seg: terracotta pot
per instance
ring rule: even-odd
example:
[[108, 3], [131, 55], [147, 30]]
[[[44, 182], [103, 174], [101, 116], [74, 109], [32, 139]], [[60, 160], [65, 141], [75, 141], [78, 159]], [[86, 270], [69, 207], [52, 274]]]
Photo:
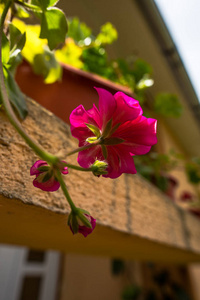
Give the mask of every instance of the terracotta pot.
[[68, 65], [63, 65], [63, 74], [61, 82], [56, 82], [52, 84], [45, 84], [43, 78], [33, 73], [31, 66], [25, 61], [18, 67], [16, 74], [16, 80], [23, 93], [33, 99], [52, 112], [57, 116], [69, 124], [69, 118], [71, 111], [81, 104], [87, 109], [91, 108], [94, 102], [98, 106], [98, 95], [94, 87], [98, 87], [105, 88], [113, 94], [120, 90], [129, 95], [133, 96], [130, 89], [111, 82], [96, 75], [80, 70]]

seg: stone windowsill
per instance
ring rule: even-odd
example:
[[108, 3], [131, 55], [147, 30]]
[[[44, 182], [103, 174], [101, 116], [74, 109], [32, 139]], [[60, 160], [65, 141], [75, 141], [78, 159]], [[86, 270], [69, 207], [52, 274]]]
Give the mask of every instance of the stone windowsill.
[[[138, 259], [158, 261], [167, 261], [181, 263], [200, 262], [200, 225], [199, 220], [190, 214], [180, 209], [158, 190], [138, 175], [124, 175], [115, 180], [94, 177], [93, 175], [70, 170], [70, 175], [65, 176], [66, 183], [69, 188], [70, 194], [76, 205], [90, 211], [97, 220], [97, 226], [93, 234], [85, 238], [80, 235], [73, 236], [67, 225], [67, 217], [69, 209], [61, 190], [53, 193], [47, 193], [33, 187], [32, 179], [29, 175], [30, 168], [37, 158], [7, 120], [5, 115], [1, 110], [0, 115], [0, 151], [1, 161], [0, 184], [0, 217], [1, 221], [0, 234], [0, 243], [24, 245], [34, 248], [45, 249], [53, 249], [68, 252], [102, 255], [132, 259]], [[77, 146], [77, 142], [71, 137], [69, 126], [56, 117], [51, 113], [30, 99], [28, 103], [30, 113], [23, 125], [28, 133], [44, 147], [54, 154], [62, 149], [65, 153]], [[76, 164], [76, 154], [67, 161]]]

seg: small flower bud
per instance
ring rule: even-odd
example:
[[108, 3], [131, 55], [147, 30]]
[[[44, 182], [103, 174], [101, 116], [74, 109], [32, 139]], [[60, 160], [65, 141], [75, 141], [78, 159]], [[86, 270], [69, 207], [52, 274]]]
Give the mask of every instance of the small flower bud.
[[[31, 176], [35, 175], [36, 177], [33, 181], [33, 185], [38, 188], [44, 191], [48, 191], [51, 192], [56, 191], [59, 189], [60, 185], [56, 177], [56, 171], [53, 166], [48, 165], [47, 161], [39, 160], [34, 163], [30, 170], [30, 174]], [[65, 161], [61, 161], [63, 162], [59, 162], [58, 166], [56, 166], [60, 171], [63, 174], [68, 174], [68, 169]]]
[[106, 168], [107, 170], [108, 165], [105, 161], [101, 161], [97, 160], [92, 164], [91, 168], [94, 175], [99, 177], [101, 175], [107, 174]]
[[78, 209], [76, 212], [72, 211], [69, 216], [68, 219], [68, 224], [73, 234], [80, 233], [85, 237], [87, 237], [88, 234], [92, 233], [96, 225], [96, 219], [95, 219], [87, 212], [81, 209]]

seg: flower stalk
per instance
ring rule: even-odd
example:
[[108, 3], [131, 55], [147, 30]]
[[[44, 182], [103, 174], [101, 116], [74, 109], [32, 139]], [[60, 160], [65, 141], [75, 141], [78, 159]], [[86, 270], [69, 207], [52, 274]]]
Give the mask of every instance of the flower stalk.
[[62, 190], [71, 208], [72, 212], [76, 213], [76, 215], [78, 210], [77, 208], [73, 202], [69, 194], [68, 190], [61, 174], [58, 170], [56, 176], [60, 184]]
[[72, 151], [70, 151], [70, 152], [66, 154], [66, 156], [70, 156], [76, 153], [86, 150], [95, 146], [100, 143], [99, 142], [98, 140], [97, 142], [93, 142], [95, 143], [88, 144], [84, 146], [80, 147], [77, 148]]

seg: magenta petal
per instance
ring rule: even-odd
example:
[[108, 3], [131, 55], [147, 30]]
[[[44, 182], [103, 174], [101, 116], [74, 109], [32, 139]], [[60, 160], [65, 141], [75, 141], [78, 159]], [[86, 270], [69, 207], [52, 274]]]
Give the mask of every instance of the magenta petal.
[[122, 92], [117, 92], [114, 96], [115, 100], [116, 98], [117, 108], [113, 117], [114, 123], [114, 124], [119, 123], [123, 124], [124, 123], [128, 121], [136, 119], [138, 116], [142, 115], [143, 112], [141, 107], [138, 101], [126, 95]]
[[62, 171], [61, 171], [63, 175], [65, 175], [69, 173], [68, 171], [68, 167], [64, 167]]
[[114, 97], [111, 93], [104, 89], [100, 88], [96, 88], [97, 91], [99, 96], [99, 109], [100, 115], [102, 122], [102, 132], [105, 127], [107, 123], [113, 116], [117, 106], [116, 105], [116, 101]]
[[78, 232], [80, 233], [85, 237], [87, 237], [87, 235], [91, 234], [93, 231], [96, 225], [96, 219], [94, 219], [91, 215], [90, 217], [90, 221], [92, 228], [91, 228], [84, 226], [80, 226], [79, 224], [79, 227]]
[[[61, 170], [62, 174], [65, 175], [69, 173], [68, 171], [68, 167], [67, 166], [63, 166], [63, 168]], [[66, 163], [66, 161], [62, 161], [62, 163]]]
[[38, 168], [42, 166], [48, 166], [47, 162], [42, 160], [37, 160], [39, 161], [36, 161], [30, 169], [30, 173], [31, 177], [33, 175], [37, 175], [41, 173], [42, 172], [38, 171]]
[[85, 123], [92, 124], [98, 127], [98, 125], [95, 119], [98, 119], [99, 122], [99, 118], [98, 112], [97, 108], [96, 111], [94, 108], [89, 111], [91, 111], [91, 115], [88, 111], [84, 110], [86, 109], [82, 106], [84, 105], [80, 105], [75, 109], [74, 109], [70, 115], [70, 122], [72, 126], [72, 128], [76, 128], [77, 127], [81, 128], [82, 127], [86, 127]]
[[127, 148], [122, 145], [118, 145], [114, 147], [107, 147], [108, 153], [108, 159], [107, 157], [108, 166], [107, 171], [109, 172], [105, 175], [102, 176], [104, 177], [108, 177], [113, 179], [118, 177], [123, 173], [125, 173], [136, 174], [137, 172], [135, 168], [134, 161], [132, 155], [125, 149]]
[[79, 146], [82, 146], [88, 144], [86, 141], [88, 137], [91, 137], [95, 135], [86, 127], [85, 128], [83, 127], [78, 128], [72, 127], [71, 128], [71, 132], [72, 136], [78, 139], [79, 141]]
[[33, 185], [36, 187], [44, 191], [53, 192], [58, 190], [60, 186], [60, 183], [58, 181], [57, 182], [53, 176], [52, 178], [45, 182], [38, 182], [36, 177], [35, 180], [34, 178]]
[[83, 168], [87, 168], [91, 166], [94, 163], [96, 159], [100, 160], [104, 160], [104, 158], [102, 154], [101, 147], [102, 146], [96, 146], [91, 148], [90, 148], [86, 150], [79, 152], [78, 157], [78, 162]]
[[113, 136], [116, 136], [121, 138], [125, 140], [125, 144], [131, 146], [131, 144], [136, 145], [140, 145], [151, 146], [157, 143], [156, 130], [157, 121], [154, 119], [143, 117], [139, 118], [133, 121], [126, 122], [117, 129]]
[[87, 111], [90, 117], [94, 120], [95, 120], [95, 121], [99, 128], [103, 127], [102, 126], [102, 119], [101, 119], [99, 111], [95, 105], [94, 103], [93, 106], [93, 107]]

